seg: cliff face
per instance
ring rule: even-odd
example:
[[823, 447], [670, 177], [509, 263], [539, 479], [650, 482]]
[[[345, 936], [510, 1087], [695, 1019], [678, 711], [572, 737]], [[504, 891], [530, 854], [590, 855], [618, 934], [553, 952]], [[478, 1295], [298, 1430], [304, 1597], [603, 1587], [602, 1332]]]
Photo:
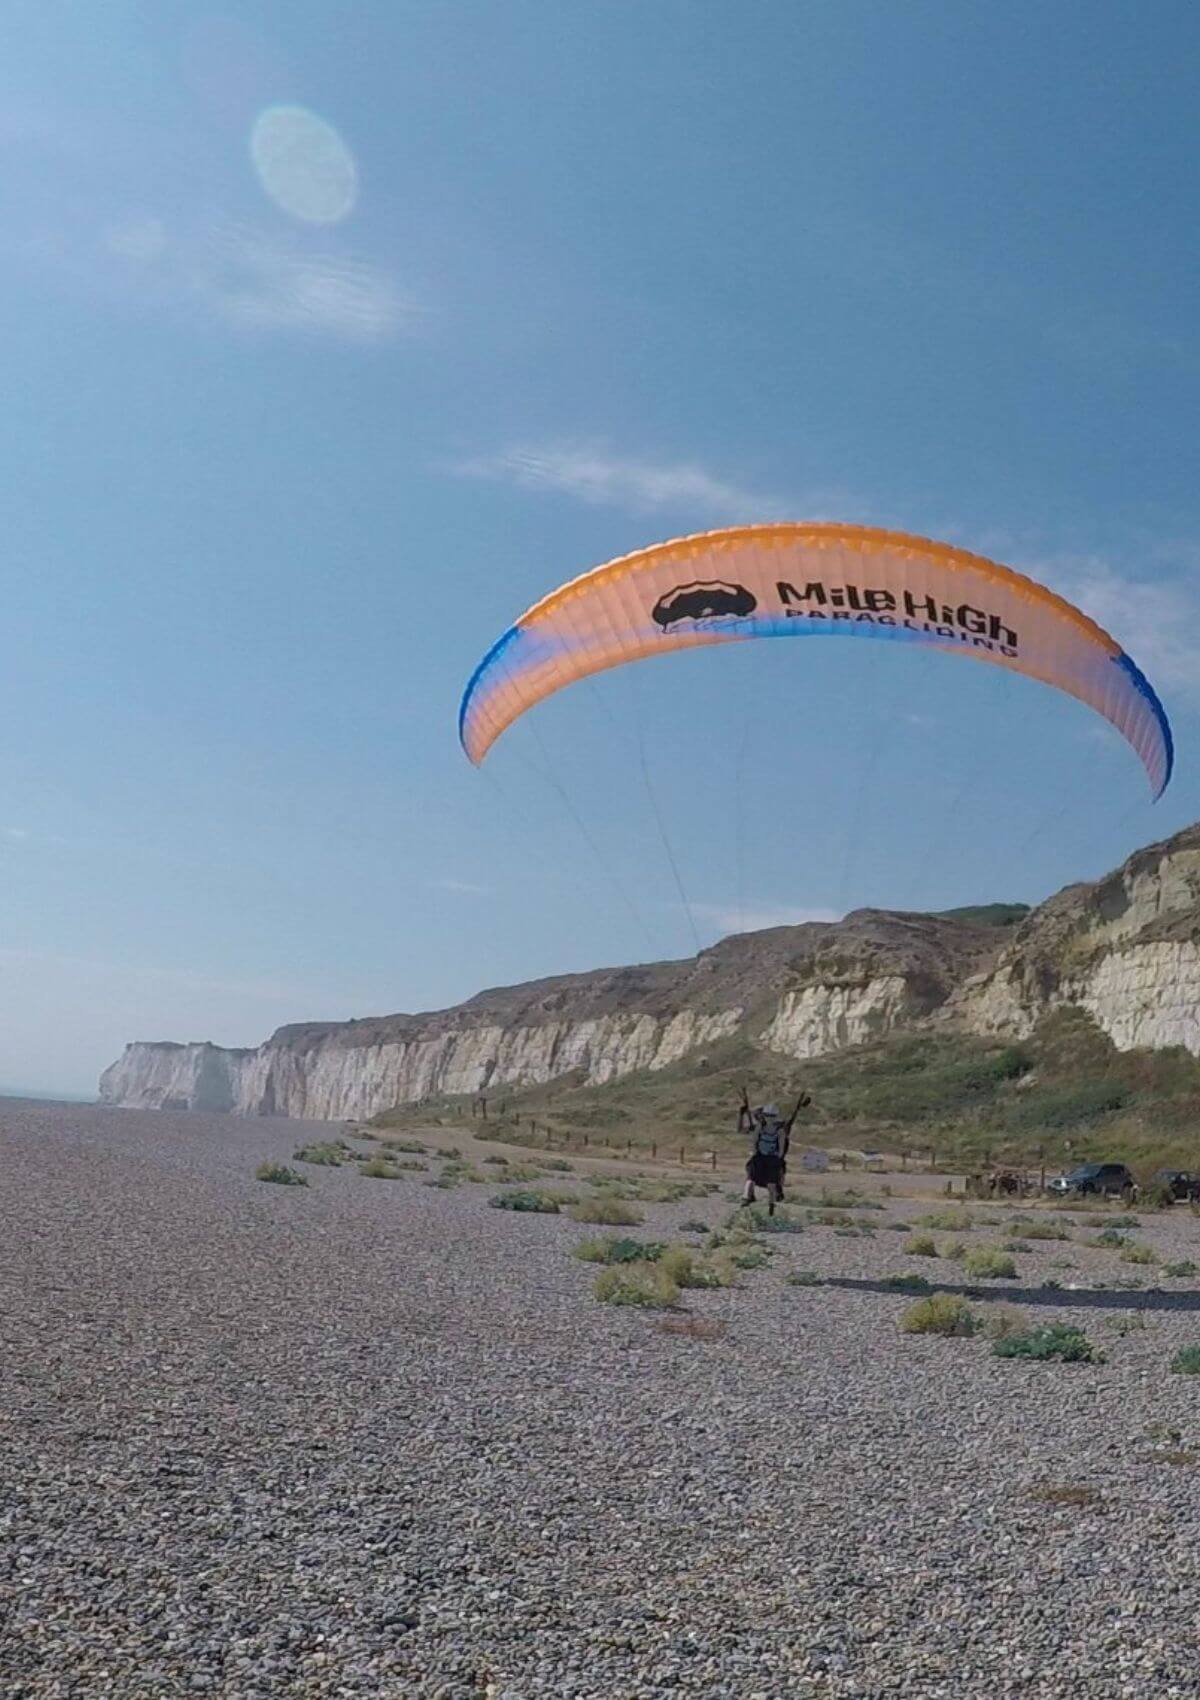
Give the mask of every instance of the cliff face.
[[865, 1038], [937, 1008], [965, 974], [987, 967], [997, 951], [997, 930], [933, 917], [859, 911], [839, 923], [816, 923], [729, 938], [693, 959], [556, 978], [483, 993], [458, 1008], [429, 1014], [285, 1027], [255, 1051], [222, 1051], [210, 1045], [133, 1044], [102, 1078], [99, 1092], [105, 1101], [141, 1107], [178, 1105], [322, 1119], [360, 1118], [429, 1096], [543, 1083], [570, 1072], [595, 1085], [636, 1070], [661, 1068], [742, 1028], [774, 1047], [805, 1055]]
[[1094, 884], [1070, 886], [1032, 912], [1019, 927], [989, 974], [969, 979], [945, 1005], [945, 1017], [983, 1033], [1024, 1035], [1046, 1011], [1064, 1003], [1083, 1006], [1120, 1049], [1180, 1045], [1200, 1054], [1200, 824], [1135, 853], [1122, 867]]
[[1122, 868], [1093, 885], [1071, 886], [1035, 910], [1015, 929], [943, 917], [860, 910], [839, 921], [731, 937], [690, 960], [568, 976], [485, 992], [452, 1010], [283, 1028], [257, 1050], [225, 1050], [208, 1044], [132, 1044], [102, 1078], [99, 1093], [108, 1102], [139, 1107], [183, 1107], [323, 1119], [360, 1118], [429, 1096], [542, 1083], [569, 1073], [596, 1085], [636, 1070], [662, 1068], [735, 1032], [782, 1054], [808, 1058], [916, 1023], [946, 1022], [982, 1033], [1021, 1036], [1060, 1003], [1082, 1004], [1120, 1048], [1181, 1044], [1200, 1054], [1200, 825], [1135, 854]]

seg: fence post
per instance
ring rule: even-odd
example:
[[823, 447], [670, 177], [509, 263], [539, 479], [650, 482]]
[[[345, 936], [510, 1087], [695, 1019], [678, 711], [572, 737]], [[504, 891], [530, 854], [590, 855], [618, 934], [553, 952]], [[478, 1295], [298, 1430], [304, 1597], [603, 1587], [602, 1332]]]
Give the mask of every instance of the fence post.
[[681, 1144], [679, 1156], [679, 1162], [681, 1167], [686, 1166], [685, 1147]]
[[651, 1147], [651, 1153], [652, 1159], [656, 1159], [657, 1155], [657, 1146], [656, 1142], [652, 1142]]
[[582, 1137], [583, 1148], [587, 1149], [589, 1142], [589, 1134], [584, 1130]]
[[717, 1154], [715, 1150], [710, 1152], [711, 1163], [711, 1167], [714, 1172], [716, 1171], [717, 1163]]

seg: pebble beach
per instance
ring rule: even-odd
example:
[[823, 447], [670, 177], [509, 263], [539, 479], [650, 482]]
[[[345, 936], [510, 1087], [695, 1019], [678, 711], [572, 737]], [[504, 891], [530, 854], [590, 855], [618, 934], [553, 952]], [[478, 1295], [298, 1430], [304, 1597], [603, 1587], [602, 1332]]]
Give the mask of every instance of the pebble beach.
[[[989, 1282], [975, 1308], [1011, 1303], [1039, 1321], [1077, 1323], [1105, 1354], [1100, 1364], [998, 1359], [987, 1340], [904, 1335], [898, 1322], [912, 1298], [881, 1285], [888, 1275], [915, 1271], [961, 1292], [954, 1264], [913, 1258], [890, 1226], [929, 1208], [896, 1193], [857, 1234], [814, 1223], [771, 1239], [771, 1260], [732, 1288], [686, 1292], [668, 1314], [602, 1306], [571, 1246], [597, 1231], [559, 1215], [516, 1215], [489, 1207], [492, 1185], [430, 1186], [439, 1162], [390, 1182], [366, 1180], [354, 1165], [306, 1170], [306, 1188], [262, 1184], [254, 1168], [330, 1131], [303, 1124], [5, 1101], [0, 1112], [0, 1692], [8, 1700], [280, 1700], [630, 1700], [685, 1695], [715, 1700], [1160, 1700], [1199, 1695], [1200, 1378], [1170, 1373], [1172, 1354], [1200, 1342], [1200, 1283], [1129, 1266], [1085, 1242], [1095, 1225], [1081, 1219], [1068, 1242], [1031, 1242], [1013, 1280]], [[644, 1207], [640, 1236], [671, 1240], [689, 1220], [716, 1226], [730, 1215], [727, 1182], [718, 1194]], [[1200, 1259], [1200, 1219], [1179, 1208], [1143, 1216], [1136, 1236], [1164, 1260]], [[996, 1244], [1013, 1209], [991, 1208], [972, 1238]]]

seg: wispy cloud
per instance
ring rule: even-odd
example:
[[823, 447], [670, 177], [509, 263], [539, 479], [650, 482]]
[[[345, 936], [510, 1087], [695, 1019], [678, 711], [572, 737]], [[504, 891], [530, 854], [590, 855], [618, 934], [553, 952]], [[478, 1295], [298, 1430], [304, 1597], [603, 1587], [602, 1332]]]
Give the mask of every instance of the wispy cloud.
[[316, 247], [307, 239], [284, 240], [266, 235], [245, 224], [227, 223], [210, 230], [196, 252], [180, 254], [180, 283], [216, 315], [239, 326], [298, 331], [362, 341], [381, 341], [396, 332], [416, 317], [413, 307], [403, 301], [393, 281], [380, 269], [331, 248]]
[[489, 889], [481, 884], [452, 878], [440, 878], [429, 882], [432, 888], [455, 894], [475, 896], [484, 896], [489, 895]]
[[811, 922], [830, 922], [839, 919], [838, 912], [828, 908], [767, 904], [751, 904], [743, 906], [728, 904], [692, 903], [691, 908], [697, 920], [704, 921], [721, 936], [731, 933], [756, 931], [777, 927], [798, 925]]
[[612, 454], [601, 447], [575, 444], [516, 445], [497, 453], [455, 463], [453, 470], [462, 476], [509, 483], [527, 489], [562, 494], [590, 504], [610, 506], [641, 513], [674, 510], [714, 520], [742, 521], [778, 517], [794, 509], [795, 505], [716, 474], [693, 461], [657, 461]]
[[1200, 575], [1194, 551], [1158, 548], [1141, 555], [1151, 571], [1134, 574], [1099, 556], [1060, 556], [1033, 563], [1027, 568], [1086, 612], [1118, 640], [1157, 687], [1176, 696], [1200, 705], [1200, 668], [1197, 663], [1194, 633], [1200, 628]]

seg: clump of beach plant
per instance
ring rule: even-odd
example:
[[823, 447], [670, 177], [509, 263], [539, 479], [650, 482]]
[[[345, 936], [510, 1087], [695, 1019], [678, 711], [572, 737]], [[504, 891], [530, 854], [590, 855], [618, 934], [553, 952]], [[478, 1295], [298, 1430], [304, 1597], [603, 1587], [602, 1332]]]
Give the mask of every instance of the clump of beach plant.
[[517, 1189], [510, 1192], [497, 1194], [490, 1198], [489, 1204], [494, 1208], [520, 1213], [559, 1213], [560, 1207], [559, 1200], [547, 1193], [529, 1189]]
[[[468, 1161], [454, 1160], [445, 1163], [442, 1172], [442, 1178], [456, 1184], [462, 1183], [483, 1184], [492, 1182], [495, 1178], [484, 1173], [481, 1168]], [[504, 1178], [516, 1181], [528, 1178], [537, 1178], [541, 1170], [529, 1170], [515, 1171], [511, 1167]]]
[[1108, 1226], [1088, 1240], [1089, 1245], [1098, 1249], [1115, 1249], [1120, 1250], [1126, 1243], [1126, 1234], [1124, 1229]]
[[728, 1249], [727, 1255], [735, 1267], [742, 1270], [751, 1270], [763, 1267], [770, 1260], [770, 1253], [766, 1247], [751, 1243], [739, 1248]]
[[1029, 1240], [1042, 1241], [1065, 1241], [1070, 1239], [1070, 1233], [1057, 1223], [1039, 1221], [1015, 1220], [1009, 1225], [1008, 1234]]
[[928, 1233], [913, 1233], [902, 1249], [907, 1255], [931, 1258], [936, 1258], [939, 1254], [936, 1242], [932, 1234]]
[[314, 1141], [300, 1147], [293, 1152], [293, 1159], [315, 1166], [340, 1166], [347, 1156], [352, 1155], [351, 1148], [343, 1141]]
[[1198, 1266], [1192, 1260], [1183, 1260], [1176, 1262], [1169, 1263], [1163, 1266], [1161, 1272], [1164, 1276], [1174, 1278], [1187, 1278], [1195, 1276], [1198, 1272]]
[[881, 1210], [885, 1207], [880, 1201], [869, 1198], [854, 1189], [847, 1189], [839, 1191], [823, 1189], [820, 1195], [819, 1203], [824, 1208], [850, 1210]]
[[965, 1206], [952, 1206], [927, 1213], [917, 1218], [917, 1226], [943, 1231], [962, 1232], [970, 1231], [973, 1225], [972, 1216]]
[[569, 1213], [573, 1220], [582, 1223], [618, 1226], [634, 1226], [642, 1224], [643, 1216], [640, 1212], [618, 1198], [603, 1196], [583, 1200], [571, 1206]]
[[1021, 1358], [1036, 1361], [1060, 1361], [1070, 1363], [1101, 1361], [1099, 1354], [1081, 1329], [1070, 1324], [1056, 1323], [1037, 1327], [1022, 1333], [1011, 1334], [997, 1341], [993, 1347], [994, 1355], [1004, 1358]]
[[662, 1267], [670, 1279], [680, 1288], [711, 1288], [724, 1284], [711, 1264], [697, 1262], [691, 1249], [681, 1245], [670, 1245], [664, 1249], [661, 1258]]
[[1200, 1375], [1200, 1345], [1194, 1345], [1183, 1348], [1176, 1353], [1169, 1366], [1172, 1373], [1186, 1375]]
[[383, 1154], [376, 1154], [359, 1164], [359, 1173], [368, 1178], [390, 1180], [400, 1179], [401, 1171], [397, 1166], [389, 1162]]
[[289, 1186], [308, 1186], [308, 1178], [280, 1162], [264, 1161], [255, 1169], [255, 1178], [260, 1181]]
[[1128, 1242], [1121, 1249], [1119, 1255], [1121, 1261], [1136, 1265], [1152, 1265], [1158, 1263], [1158, 1254], [1149, 1245], [1132, 1242]]
[[907, 1333], [940, 1335], [950, 1337], [966, 1337], [974, 1334], [978, 1327], [978, 1320], [964, 1299], [952, 1294], [935, 1294], [920, 1300], [904, 1312], [900, 1320], [901, 1330]]
[[583, 1240], [573, 1248], [572, 1255], [580, 1260], [611, 1265], [641, 1261], [652, 1262], [660, 1258], [665, 1248], [659, 1242], [644, 1242], [628, 1237], [610, 1235]]
[[427, 1153], [427, 1147], [423, 1142], [411, 1139], [386, 1138], [384, 1142], [389, 1150], [412, 1155], [423, 1155]]
[[808, 1218], [810, 1222], [816, 1225], [837, 1228], [845, 1228], [853, 1225], [853, 1219], [845, 1210], [824, 1208], [819, 1210], [809, 1209]]
[[708, 1224], [697, 1220], [690, 1220], [680, 1224], [679, 1232], [687, 1233], [706, 1234], [710, 1231]]
[[1015, 1277], [1017, 1271], [1014, 1259], [1006, 1252], [994, 1247], [980, 1247], [966, 1252], [962, 1261], [964, 1273], [972, 1279], [1001, 1279]]
[[600, 1303], [647, 1308], [670, 1308], [678, 1300], [678, 1287], [657, 1264], [634, 1263], [607, 1267], [599, 1271], [593, 1283], [593, 1294]]
[[1175, 1193], [1168, 1183], [1159, 1182], [1145, 1188], [1139, 1193], [1139, 1206], [1156, 1211], [1171, 1208], [1175, 1202]]
[[789, 1285], [807, 1287], [823, 1285], [822, 1279], [813, 1271], [804, 1270], [789, 1272], [785, 1277], [785, 1283]]
[[1120, 1337], [1124, 1337], [1133, 1332], [1146, 1330], [1147, 1326], [1145, 1315], [1140, 1311], [1134, 1311], [1113, 1316], [1107, 1319], [1109, 1327]]
[[545, 1156], [540, 1159], [542, 1166], [546, 1171], [567, 1173], [574, 1172], [574, 1165], [567, 1159]]
[[743, 1219], [747, 1220], [754, 1231], [769, 1234], [796, 1234], [804, 1231], [804, 1223], [799, 1217], [789, 1211], [787, 1206], [780, 1207], [773, 1217], [764, 1207], [755, 1205], [744, 1211]]
[[887, 1288], [911, 1294], [924, 1294], [932, 1291], [932, 1284], [925, 1276], [915, 1273], [893, 1274], [884, 1277], [881, 1284]]

